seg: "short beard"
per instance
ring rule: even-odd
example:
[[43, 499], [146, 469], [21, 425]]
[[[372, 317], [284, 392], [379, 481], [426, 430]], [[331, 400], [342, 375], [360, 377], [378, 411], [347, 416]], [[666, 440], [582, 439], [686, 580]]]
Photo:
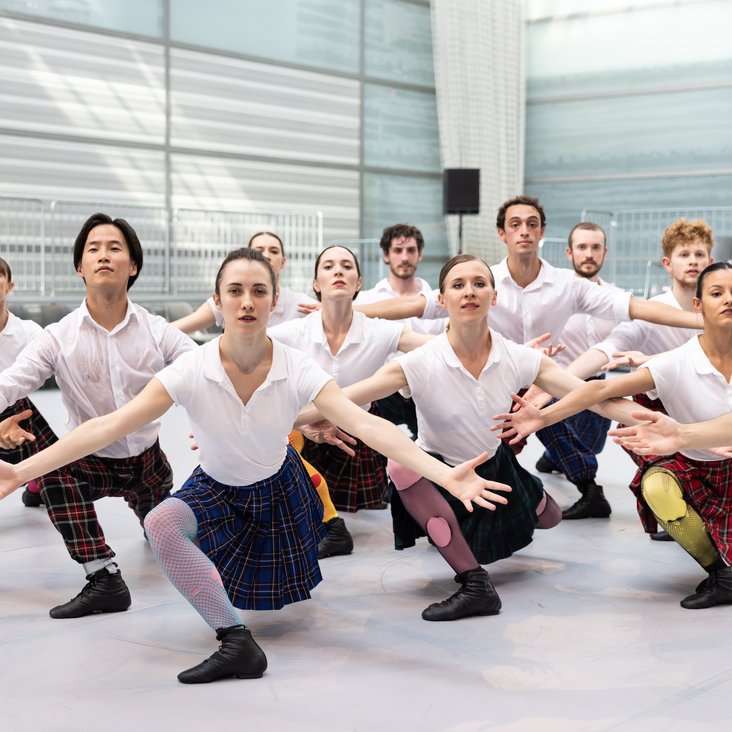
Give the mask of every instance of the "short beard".
[[399, 279], [406, 280], [411, 279], [415, 276], [416, 272], [416, 268], [412, 269], [410, 274], [403, 274], [391, 267], [390, 266], [390, 271], [392, 275], [393, 275]]
[[597, 267], [591, 272], [587, 272], [573, 265], [573, 268], [577, 276], [586, 279], [591, 279], [597, 275], [602, 267]]

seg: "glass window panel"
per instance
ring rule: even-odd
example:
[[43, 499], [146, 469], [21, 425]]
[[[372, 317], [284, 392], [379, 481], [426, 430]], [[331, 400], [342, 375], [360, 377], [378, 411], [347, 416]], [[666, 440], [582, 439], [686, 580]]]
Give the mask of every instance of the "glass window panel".
[[0, 9], [19, 13], [92, 26], [123, 32], [159, 37], [163, 36], [163, 19], [162, 0], [75, 0], [71, 2], [58, 2], [58, 0], [0, 0]]
[[418, 274], [436, 286], [440, 268], [449, 257], [445, 220], [442, 214], [442, 178], [431, 178], [365, 173], [363, 177], [363, 200], [362, 235], [369, 239], [380, 239], [384, 227], [399, 223], [407, 223], [421, 229], [425, 242], [423, 260], [419, 267]]
[[364, 164], [372, 166], [421, 171], [440, 171], [440, 161], [436, 103], [434, 94], [394, 88], [366, 83], [364, 90]]
[[571, 79], [577, 75], [600, 74], [604, 72], [629, 73], [639, 69], [665, 69], [706, 62], [716, 62], [732, 59], [732, 46], [729, 42], [729, 30], [732, 26], [732, 3], [719, 0], [715, 2], [693, 3], [597, 15], [588, 15], [529, 25], [527, 37], [528, 62], [527, 71], [529, 79], [560, 77]]
[[732, 168], [732, 135], [729, 130], [732, 117], [732, 95], [729, 88], [712, 88], [662, 94], [633, 95], [528, 105], [527, 116], [526, 176], [536, 178], [594, 173], [673, 172]]
[[366, 0], [365, 29], [365, 75], [384, 78], [389, 80], [430, 86], [434, 86], [430, 9], [428, 5], [421, 5], [401, 0]]
[[171, 40], [180, 42], [297, 64], [354, 73], [359, 71], [359, 0], [270, 0], [264, 3], [259, 0], [211, 0], [207, 3], [196, 0], [170, 0], [171, 24]]

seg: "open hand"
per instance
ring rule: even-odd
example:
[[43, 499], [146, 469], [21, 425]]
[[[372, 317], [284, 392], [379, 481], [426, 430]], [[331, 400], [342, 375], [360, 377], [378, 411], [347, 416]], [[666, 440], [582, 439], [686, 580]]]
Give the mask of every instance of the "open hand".
[[637, 367], [646, 362], [650, 357], [639, 351], [629, 351], [625, 352], [613, 352], [613, 359], [603, 366], [601, 368], [602, 371], [610, 371], [622, 366]]
[[320, 302], [306, 302], [302, 303], [299, 303], [297, 307], [298, 312], [305, 314], [309, 314], [316, 311], [320, 310], [321, 306]]
[[452, 468], [450, 478], [444, 487], [453, 495], [462, 501], [468, 511], [473, 512], [473, 503], [489, 510], [495, 510], [495, 504], [507, 504], [507, 498], [493, 491], [509, 492], [512, 490], [510, 486], [502, 483], [483, 479], [475, 472], [475, 468], [489, 458], [486, 452], [477, 457]]
[[679, 424], [669, 416], [659, 412], [648, 413], [648, 411], [631, 413], [632, 418], [640, 420], [639, 424], [610, 430], [607, 434], [612, 437], [616, 443], [640, 455], [662, 455], [676, 453], [682, 446], [682, 437]]
[[357, 445], [357, 440], [341, 430], [337, 426], [326, 420], [323, 420], [319, 422], [301, 426], [298, 428], [305, 437], [313, 442], [320, 444], [325, 443], [337, 446], [343, 451], [351, 457], [355, 457], [355, 451], [348, 445]]
[[22, 428], [18, 423], [31, 417], [33, 412], [29, 409], [12, 416], [0, 422], [0, 448], [7, 449], [12, 449], [27, 442], [32, 442], [36, 440], [36, 437]]
[[533, 433], [546, 426], [540, 410], [520, 396], [512, 394], [512, 399], [519, 404], [519, 410], [495, 415], [492, 418], [500, 423], [490, 426], [491, 431], [501, 431], [500, 438], [505, 439], [510, 438], [508, 444], [516, 444]]

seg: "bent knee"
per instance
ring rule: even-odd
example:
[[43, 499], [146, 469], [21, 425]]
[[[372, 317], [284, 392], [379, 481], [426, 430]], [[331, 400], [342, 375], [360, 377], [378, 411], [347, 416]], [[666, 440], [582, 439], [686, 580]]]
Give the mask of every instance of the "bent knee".
[[663, 521], [670, 521], [677, 520], [686, 515], [687, 509], [680, 483], [674, 475], [667, 470], [659, 468], [652, 468], [642, 477], [641, 492], [646, 502], [656, 516]]
[[450, 543], [452, 536], [451, 528], [448, 522], [445, 518], [437, 516], [433, 516], [426, 522], [426, 530], [429, 537], [438, 548], [446, 547]]

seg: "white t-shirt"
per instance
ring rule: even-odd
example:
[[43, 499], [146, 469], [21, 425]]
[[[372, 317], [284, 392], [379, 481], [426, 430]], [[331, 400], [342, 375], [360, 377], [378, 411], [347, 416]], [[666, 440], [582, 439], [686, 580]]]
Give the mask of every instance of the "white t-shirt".
[[[371, 289], [359, 292], [354, 304], [364, 305], [397, 297], [398, 295], [391, 286], [388, 277], [381, 280]], [[422, 317], [413, 317], [397, 321], [407, 326], [413, 331], [418, 333], [438, 335], [444, 331], [448, 322], [448, 317], [429, 319]], [[430, 284], [422, 278], [414, 277], [421, 294], [428, 295], [432, 290]]]
[[[284, 287], [280, 286], [278, 299], [275, 309], [271, 312], [268, 323], [271, 327], [290, 320], [305, 317], [306, 313], [303, 313], [298, 310], [299, 305], [304, 304], [317, 302], [313, 298], [305, 294], [292, 291]], [[213, 314], [215, 319], [215, 324], [222, 329], [224, 325], [223, 313], [216, 307], [212, 296], [206, 301]]]
[[509, 411], [511, 404], [511, 394], [535, 381], [542, 356], [539, 350], [514, 343], [491, 329], [492, 345], [488, 360], [477, 380], [463, 366], [450, 345], [447, 334], [440, 335], [414, 351], [399, 355], [395, 360], [403, 368], [415, 404], [418, 424], [417, 444], [425, 450], [442, 455], [448, 464], [453, 466], [472, 458], [485, 451], [492, 457], [498, 448], [500, 440], [496, 433], [490, 430], [494, 414]]
[[[628, 322], [620, 323], [603, 339], [591, 346], [605, 353], [611, 360], [614, 352], [639, 351], [647, 355], [654, 355], [677, 348], [699, 334], [701, 330], [674, 327], [655, 324], [640, 320], [636, 320]], [[652, 298], [651, 301], [660, 302], [679, 310], [683, 309], [670, 290]]]
[[[404, 327], [402, 323], [367, 317], [358, 311], [354, 311], [351, 326], [345, 339], [335, 356], [331, 352], [323, 328], [321, 312], [315, 312], [302, 319], [293, 320], [268, 329], [268, 334], [274, 339], [305, 352], [328, 373], [343, 388], [371, 376], [398, 352], [398, 346]], [[367, 410], [370, 405], [361, 405]]]
[[218, 337], [195, 351], [185, 355], [156, 375], [174, 402], [186, 409], [199, 448], [201, 468], [219, 483], [235, 486], [247, 486], [276, 474], [285, 459], [289, 433], [299, 411], [315, 398], [331, 377], [300, 351], [273, 341], [272, 365], [266, 378], [244, 406], [221, 362]]
[[[629, 321], [630, 294], [621, 290], [597, 287], [596, 284], [576, 276], [572, 270], [555, 268], [544, 260], [540, 260], [542, 266], [536, 279], [524, 288], [517, 285], [510, 275], [506, 258], [498, 264], [491, 267], [496, 282], [497, 304], [490, 309], [489, 320], [491, 327], [516, 343], [525, 343], [547, 332], [551, 333], [555, 342], [572, 315], [581, 313], [616, 321]], [[423, 317], [438, 317], [446, 313], [437, 301], [437, 291], [433, 291], [427, 298], [427, 303]]]
[[8, 311], [8, 319], [4, 328], [0, 333], [0, 372], [11, 366], [19, 354], [28, 343], [43, 332], [42, 327], [33, 321], [20, 319], [12, 313]]
[[[555, 356], [555, 360], [564, 367], [568, 365], [599, 341], [603, 340], [618, 325], [617, 321], [604, 319], [578, 312], [569, 319], [560, 335], [551, 339], [554, 344], [564, 344], [566, 348]], [[619, 288], [601, 279], [595, 285], [601, 287], [609, 288], [622, 292]]]
[[[655, 389], [648, 392], [649, 397], [661, 399], [668, 414], [677, 421], [683, 423], [691, 423], [712, 419], [732, 411], [732, 385], [728, 384], [723, 376], [711, 363], [701, 347], [698, 336], [694, 336], [683, 345], [671, 351], [657, 355], [641, 366], [649, 369], [654, 379]], [[688, 458], [700, 461], [721, 460], [720, 456], [705, 450], [695, 449], [684, 449], [679, 451]]]
[[[110, 332], [93, 320], [84, 301], [80, 307], [57, 322], [49, 325], [22, 350], [12, 365], [0, 373], [0, 412], [42, 386], [52, 374], [55, 378], [68, 414], [67, 425], [70, 430], [90, 419], [110, 413], [128, 402], [139, 393], [155, 374], [182, 354], [197, 348], [195, 342], [161, 317], [153, 314], [128, 300], [125, 319]], [[159, 422], [153, 422], [97, 452], [97, 456], [120, 459], [138, 455], [155, 443], [159, 432]]]

